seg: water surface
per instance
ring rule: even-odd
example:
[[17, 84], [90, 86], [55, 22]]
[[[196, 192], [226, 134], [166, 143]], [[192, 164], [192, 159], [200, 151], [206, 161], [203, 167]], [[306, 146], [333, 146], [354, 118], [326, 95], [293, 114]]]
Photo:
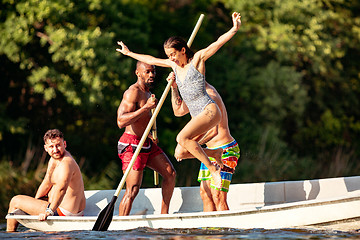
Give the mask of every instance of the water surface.
[[360, 239], [360, 234], [354, 233], [335, 231], [326, 231], [297, 229], [282, 229], [272, 230], [256, 229], [246, 230], [223, 228], [199, 229], [161, 229], [139, 228], [133, 230], [121, 231], [106, 231], [102, 232], [92, 231], [81, 231], [59, 232], [39, 232], [30, 230], [20, 225], [19, 232], [13, 233], [6, 233], [6, 223], [0, 223], [0, 239], [29, 239], [33, 240], [38, 239], [101, 239], [109, 240], [126, 239], [164, 239], [168, 240], [193, 239], [248, 239], [258, 240], [263, 239], [275, 239], [279, 240], [286, 239], [294, 239], [298, 240], [305, 239]]

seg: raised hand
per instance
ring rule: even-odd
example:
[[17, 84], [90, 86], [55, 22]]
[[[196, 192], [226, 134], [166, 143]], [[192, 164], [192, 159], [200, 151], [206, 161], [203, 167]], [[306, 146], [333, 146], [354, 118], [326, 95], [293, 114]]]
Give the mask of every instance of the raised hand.
[[169, 83], [170, 80], [173, 80], [172, 86], [173, 88], [177, 88], [177, 85], [175, 79], [175, 73], [173, 72], [171, 72], [166, 79]]
[[235, 11], [232, 15], [233, 25], [236, 29], [237, 30], [240, 28], [241, 24], [241, 17], [240, 13], [236, 12]]
[[130, 51], [126, 45], [121, 41], [118, 41], [117, 44], [122, 48], [118, 48], [115, 50], [125, 55], [127, 55], [131, 52]]

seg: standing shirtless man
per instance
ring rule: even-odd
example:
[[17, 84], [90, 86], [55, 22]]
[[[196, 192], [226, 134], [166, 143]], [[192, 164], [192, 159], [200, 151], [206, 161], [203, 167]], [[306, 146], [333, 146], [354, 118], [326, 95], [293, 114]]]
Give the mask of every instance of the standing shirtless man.
[[[132, 85], [125, 91], [117, 113], [117, 124], [119, 128], [126, 128], [118, 143], [118, 153], [119, 157], [122, 161], [122, 169], [124, 173], [126, 170], [146, 128], [151, 118], [151, 109], [156, 108], [156, 102], [152, 97], [150, 90], [153, 86], [155, 78], [155, 66], [141, 62], [137, 62], [136, 69], [137, 82]], [[162, 197], [161, 214], [168, 214], [170, 201], [174, 190], [176, 173], [173, 166], [165, 154], [157, 144], [150, 139], [151, 135], [145, 142], [126, 180], [126, 190], [119, 206], [119, 216], [129, 215], [131, 210], [132, 204], [139, 191], [143, 176], [143, 171], [146, 166], [158, 172], [163, 177], [162, 186]]]
[[[48, 216], [82, 216], [86, 203], [84, 192], [84, 186], [80, 168], [72, 156], [66, 149], [66, 142], [64, 139], [63, 133], [56, 129], [52, 129], [47, 131], [44, 136], [44, 149], [51, 157], [49, 161], [45, 176], [37, 191], [35, 198], [23, 195], [17, 195], [11, 199], [8, 212], [11, 213], [15, 210], [19, 209], [31, 215], [39, 215], [39, 220], [42, 221], [46, 220]], [[18, 223], [15, 219], [7, 219], [7, 231], [10, 232], [16, 231]]]
[[[240, 155], [240, 149], [235, 139], [231, 136], [228, 124], [228, 117], [225, 105], [216, 89], [207, 82], [205, 82], [205, 87], [208, 94], [217, 104], [221, 112], [221, 119], [219, 123], [205, 134], [195, 138], [200, 145], [206, 144], [207, 147], [204, 150], [213, 164], [217, 165], [215, 158], [219, 158], [219, 153], [224, 166], [221, 168], [222, 188], [217, 188], [214, 184], [209, 170], [202, 162], [200, 169], [198, 179], [200, 183], [200, 194], [203, 201], [203, 205], [204, 211], [218, 211], [229, 210], [227, 202], [227, 194], [232, 177]], [[172, 105], [175, 116], [183, 116], [189, 112], [187, 106], [182, 100], [176, 85], [175, 80], [171, 89], [172, 101]], [[175, 153], [175, 157], [179, 162], [183, 159], [194, 158], [186, 149], [177, 146]], [[170, 73], [167, 80], [175, 77], [173, 73]]]

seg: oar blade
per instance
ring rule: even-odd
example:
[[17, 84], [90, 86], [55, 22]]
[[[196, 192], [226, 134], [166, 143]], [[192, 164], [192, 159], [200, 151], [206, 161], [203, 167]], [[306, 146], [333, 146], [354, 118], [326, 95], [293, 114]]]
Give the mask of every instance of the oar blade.
[[112, 220], [113, 216], [114, 209], [115, 203], [117, 199], [117, 196], [113, 196], [113, 197], [110, 203], [100, 212], [92, 230], [95, 231], [107, 231], [108, 228]]

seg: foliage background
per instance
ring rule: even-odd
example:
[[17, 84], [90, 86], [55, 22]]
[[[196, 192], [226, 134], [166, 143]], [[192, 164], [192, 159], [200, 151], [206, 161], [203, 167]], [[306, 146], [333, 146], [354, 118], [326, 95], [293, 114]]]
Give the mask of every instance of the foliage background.
[[[161, 45], [169, 36], [177, 35], [188, 38], [200, 14], [205, 13], [205, 19], [192, 46], [194, 50], [203, 49], [231, 27], [231, 12], [240, 10], [242, 17], [242, 26], [238, 34], [207, 62], [207, 81], [216, 87], [222, 96], [227, 107], [231, 132], [241, 147], [241, 159], [232, 183], [305, 179], [343, 176], [359, 174], [360, 92], [360, 2], [343, 0], [304, 0], [300, 1], [258, 0], [249, 1], [239, 0], [76, 0], [2, 0], [0, 6], [0, 177], [0, 215], [5, 216], [9, 200], [15, 194], [34, 195], [43, 176], [48, 158], [43, 150], [42, 136], [48, 128], [58, 128], [62, 130], [68, 143], [68, 149], [74, 156], [81, 167], [87, 189], [111, 189], [117, 186], [122, 176], [116, 149], [117, 140], [123, 132], [116, 125], [116, 111], [124, 92], [136, 79], [134, 72], [135, 61], [116, 52], [116, 40], [122, 40], [134, 51], [166, 58]], [[177, 186], [197, 185], [196, 179], [199, 163], [195, 159], [177, 163], [173, 157], [176, 135], [190, 117], [177, 118], [173, 116], [169, 98], [163, 106], [157, 120], [160, 145], [168, 155], [177, 171]], [[154, 91], [159, 99], [166, 84], [167, 69], [157, 68], [157, 86]], [[142, 187], [153, 187], [152, 171], [146, 169]]]

